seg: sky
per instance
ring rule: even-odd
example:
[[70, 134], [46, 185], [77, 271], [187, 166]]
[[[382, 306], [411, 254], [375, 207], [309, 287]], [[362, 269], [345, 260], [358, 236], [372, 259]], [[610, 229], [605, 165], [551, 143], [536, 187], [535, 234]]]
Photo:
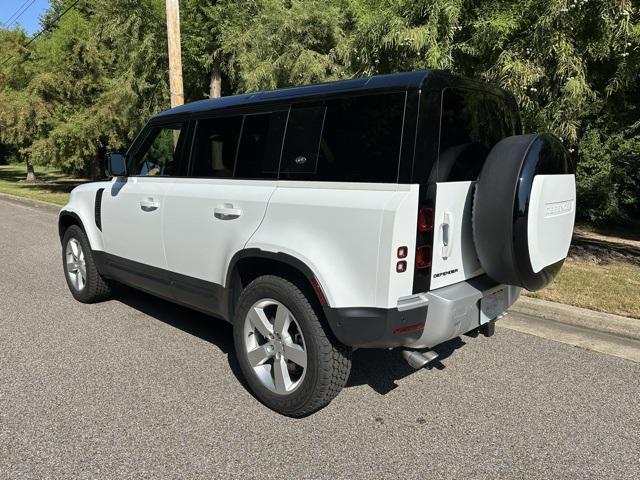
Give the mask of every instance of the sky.
[[38, 32], [40, 28], [39, 18], [49, 5], [49, 0], [0, 0], [0, 22], [3, 27], [20, 25], [23, 28], [31, 35]]

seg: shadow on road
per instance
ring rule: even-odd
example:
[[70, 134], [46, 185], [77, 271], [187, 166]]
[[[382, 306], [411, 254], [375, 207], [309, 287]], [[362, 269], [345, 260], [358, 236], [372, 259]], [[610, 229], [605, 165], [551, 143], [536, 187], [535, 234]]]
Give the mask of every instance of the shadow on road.
[[[242, 385], [249, 390], [240, 370], [234, 351], [232, 327], [228, 322], [175, 304], [127, 287], [118, 287], [114, 292], [113, 300], [119, 301], [145, 314], [184, 332], [204, 340], [214, 345], [226, 354], [232, 372]], [[354, 352], [351, 374], [345, 388], [368, 385], [379, 394], [387, 394], [398, 386], [396, 382], [416, 372], [402, 359], [399, 350], [361, 349]], [[438, 346], [434, 349], [440, 357], [426, 368], [441, 369], [447, 368], [442, 361], [446, 359], [466, 343], [459, 337]]]
[[[354, 352], [352, 371], [346, 387], [368, 384], [375, 391], [383, 395], [388, 393], [398, 386], [396, 382], [416, 372], [413, 368], [408, 365], [401, 356], [399, 350], [365, 349], [361, 349]], [[439, 354], [439, 358], [425, 368], [442, 370], [446, 368], [444, 361], [465, 343], [461, 338], [457, 337], [432, 349]]]

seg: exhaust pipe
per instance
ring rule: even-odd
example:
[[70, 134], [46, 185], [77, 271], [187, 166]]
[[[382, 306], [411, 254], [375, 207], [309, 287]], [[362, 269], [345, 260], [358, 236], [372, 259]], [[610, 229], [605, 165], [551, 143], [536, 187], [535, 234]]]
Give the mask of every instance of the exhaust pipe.
[[430, 350], [422, 352], [415, 350], [403, 349], [401, 353], [403, 357], [411, 367], [417, 370], [422, 368], [430, 362], [438, 358], [438, 354], [435, 352]]

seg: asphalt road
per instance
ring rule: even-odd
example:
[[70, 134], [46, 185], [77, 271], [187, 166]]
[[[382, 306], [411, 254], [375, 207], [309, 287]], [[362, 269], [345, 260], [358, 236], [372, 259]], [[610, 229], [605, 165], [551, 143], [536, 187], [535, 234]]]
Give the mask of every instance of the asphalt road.
[[230, 326], [132, 290], [122, 290], [113, 300], [93, 306], [74, 302], [64, 282], [54, 214], [0, 200], [0, 478], [439, 478], [640, 478], [640, 364], [501, 328], [492, 339], [464, 337], [439, 348], [443, 360], [432, 369], [413, 372], [394, 351], [356, 351], [349, 386], [325, 409], [299, 421], [279, 416], [256, 401], [243, 385], [233, 356]]

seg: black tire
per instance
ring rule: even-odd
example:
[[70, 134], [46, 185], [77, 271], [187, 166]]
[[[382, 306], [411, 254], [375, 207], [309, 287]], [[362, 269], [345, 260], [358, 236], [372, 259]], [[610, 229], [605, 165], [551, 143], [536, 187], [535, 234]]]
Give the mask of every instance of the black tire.
[[[111, 294], [111, 289], [109, 284], [99, 273], [94, 260], [89, 242], [83, 230], [78, 225], [72, 225], [65, 231], [62, 242], [62, 257], [63, 267], [67, 284], [74, 298], [83, 303], [95, 303], [107, 299]], [[66, 254], [67, 246], [72, 239], [75, 239], [80, 245], [84, 254], [86, 270], [86, 277], [84, 287], [79, 290], [72, 280], [70, 274], [67, 269]]]
[[[273, 410], [287, 416], [300, 417], [307, 415], [325, 406], [342, 390], [348, 379], [350, 371], [352, 349], [340, 343], [323, 321], [323, 317], [316, 310], [298, 287], [284, 278], [273, 276], [262, 276], [250, 283], [241, 293], [234, 316], [234, 342], [239, 365], [250, 388], [259, 400]], [[303, 334], [307, 355], [307, 365], [305, 373], [298, 388], [288, 394], [278, 394], [263, 385], [249, 362], [243, 336], [245, 319], [253, 305], [264, 299], [273, 299], [285, 306], [293, 315]]]

